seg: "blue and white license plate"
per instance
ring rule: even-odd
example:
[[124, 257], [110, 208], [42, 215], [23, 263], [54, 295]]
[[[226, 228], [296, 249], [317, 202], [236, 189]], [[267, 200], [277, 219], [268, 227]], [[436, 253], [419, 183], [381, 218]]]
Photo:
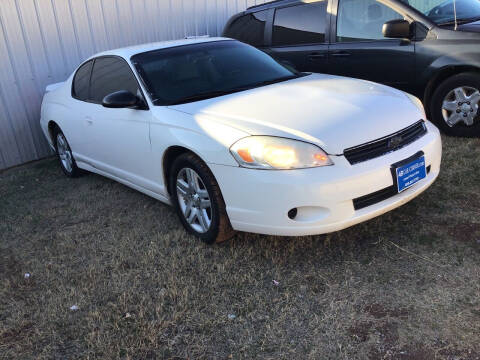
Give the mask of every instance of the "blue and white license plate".
[[415, 184], [422, 179], [426, 177], [425, 157], [422, 156], [404, 165], [402, 165], [396, 168], [397, 188], [399, 193], [407, 189]]

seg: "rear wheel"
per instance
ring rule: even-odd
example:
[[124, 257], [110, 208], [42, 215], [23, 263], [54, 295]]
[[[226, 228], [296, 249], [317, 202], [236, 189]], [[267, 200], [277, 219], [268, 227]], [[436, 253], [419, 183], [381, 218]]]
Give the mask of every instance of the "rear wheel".
[[448, 135], [462, 137], [475, 137], [480, 136], [480, 115], [479, 111], [480, 101], [480, 75], [476, 73], [463, 73], [451, 77], [441, 83], [433, 95], [431, 103], [431, 109], [432, 119], [444, 133]]
[[57, 155], [61, 168], [65, 175], [69, 177], [76, 177], [80, 175], [80, 170], [77, 166], [75, 161], [73, 157], [71, 149], [65, 136], [61, 130], [57, 127], [54, 131], [53, 136], [54, 134], [55, 149], [56, 147]]
[[234, 232], [230, 224], [225, 208], [225, 204], [218, 185], [213, 175], [207, 166], [195, 155], [188, 153], [179, 156], [173, 163], [170, 173], [169, 186], [171, 194], [171, 200], [182, 223], [185, 229], [206, 243], [210, 244], [227, 240], [233, 236]]

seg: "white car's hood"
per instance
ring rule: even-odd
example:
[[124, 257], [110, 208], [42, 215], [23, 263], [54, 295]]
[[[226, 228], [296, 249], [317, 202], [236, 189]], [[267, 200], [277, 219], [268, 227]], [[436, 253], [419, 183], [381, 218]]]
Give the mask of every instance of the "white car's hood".
[[393, 133], [409, 126], [425, 116], [403, 92], [389, 87], [365, 81], [348, 78], [316, 74], [300, 78], [228, 95], [196, 102], [172, 106], [170, 108], [190, 114], [198, 118], [219, 122], [246, 132], [252, 135], [268, 135], [295, 138], [318, 144], [330, 154], [342, 154], [344, 149], [371, 141]]

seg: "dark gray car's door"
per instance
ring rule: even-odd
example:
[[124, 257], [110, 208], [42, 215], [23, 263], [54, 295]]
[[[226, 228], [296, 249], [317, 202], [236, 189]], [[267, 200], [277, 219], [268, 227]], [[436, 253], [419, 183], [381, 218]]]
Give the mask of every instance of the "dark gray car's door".
[[373, 0], [333, 0], [332, 13], [332, 30], [331, 43], [329, 48], [330, 72], [334, 74], [370, 80], [403, 89], [408, 90], [414, 79], [415, 57], [415, 43], [407, 39], [387, 39], [383, 37], [382, 30], [384, 22], [396, 19], [402, 19], [406, 17], [389, 6], [388, 2]]

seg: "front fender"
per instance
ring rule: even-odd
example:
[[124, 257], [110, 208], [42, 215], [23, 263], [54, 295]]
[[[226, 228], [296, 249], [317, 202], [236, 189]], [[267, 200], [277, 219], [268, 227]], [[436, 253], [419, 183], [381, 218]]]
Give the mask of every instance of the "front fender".
[[[209, 163], [228, 166], [238, 166], [238, 164], [228, 150], [232, 144], [238, 140], [248, 135], [247, 133], [216, 121], [207, 115], [192, 115], [175, 110], [165, 108], [157, 111], [151, 124], [150, 133], [152, 148], [153, 153], [157, 154], [162, 158], [165, 151], [172, 146], [180, 146], [188, 149], [199, 156], [205, 163]], [[159, 119], [166, 119], [162, 121]]]
[[466, 52], [462, 53], [458, 53], [446, 54], [442, 56], [438, 57], [432, 62], [428, 65], [425, 71], [421, 72], [421, 83], [426, 84], [441, 73], [454, 67], [467, 69], [476, 68], [480, 70], [480, 54], [472, 52]]

